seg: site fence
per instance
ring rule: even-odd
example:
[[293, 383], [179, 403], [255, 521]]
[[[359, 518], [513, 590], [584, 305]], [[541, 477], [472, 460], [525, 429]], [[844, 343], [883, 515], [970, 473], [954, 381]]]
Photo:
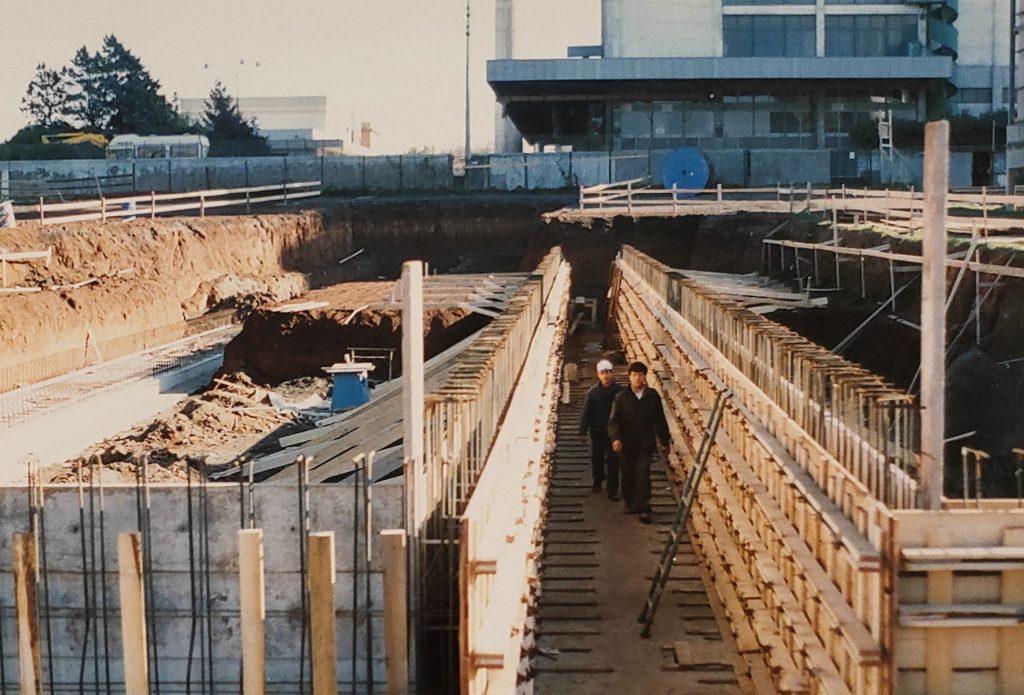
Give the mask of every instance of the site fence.
[[13, 193], [32, 197], [19, 198], [17, 202], [37, 203], [40, 195], [46, 203], [78, 197], [112, 197], [125, 194], [180, 193], [203, 190], [234, 189], [281, 185], [288, 182], [320, 181], [325, 191], [344, 192], [388, 192], [430, 190], [451, 190], [455, 187], [451, 155], [404, 154], [373, 156], [296, 155], [278, 156], [138, 159], [133, 160], [99, 159], [90, 160], [12, 161], [0, 162], [0, 200], [7, 199]]
[[426, 501], [413, 507], [424, 511], [421, 518], [412, 517], [410, 535], [418, 539], [416, 563], [418, 605], [413, 606], [419, 626], [417, 655], [420, 681], [447, 693], [459, 688], [459, 590], [457, 578], [459, 562], [459, 522], [490, 453], [539, 325], [546, 320], [545, 306], [563, 262], [558, 247], [547, 255], [535, 272], [512, 296], [504, 313], [482, 330], [478, 338], [460, 355], [459, 363], [442, 387], [426, 396], [424, 474], [416, 477], [409, 495]]
[[[619, 182], [579, 188], [577, 208], [553, 214], [565, 218], [629, 216], [640, 217], [667, 217], [685, 214], [724, 214], [740, 212], [797, 213], [837, 213], [862, 223], [875, 222], [906, 231], [921, 231], [924, 223], [924, 193], [913, 190], [852, 188], [845, 185], [839, 188], [818, 187], [809, 182], [804, 185], [780, 185], [757, 188], [732, 188], [719, 185], [710, 189], [659, 188], [648, 185], [649, 178], [644, 177]], [[1024, 196], [1015, 190], [1013, 194], [1005, 194], [999, 189], [982, 187], [976, 192], [954, 192], [947, 195], [948, 207], [947, 229], [951, 234], [986, 235], [1019, 228], [1019, 220], [1000, 217], [1002, 209], [1013, 211], [1024, 209]]]
[[15, 206], [16, 216], [35, 215], [41, 224], [50, 225], [93, 220], [106, 221], [110, 219], [146, 217], [154, 218], [159, 214], [187, 212], [196, 212], [203, 218], [209, 210], [227, 207], [243, 207], [248, 214], [252, 206], [264, 203], [279, 202], [286, 205], [291, 201], [321, 196], [320, 181], [287, 183], [277, 185], [232, 189], [203, 190], [186, 193], [159, 193], [152, 192], [147, 195], [120, 197], [57, 203], [44, 203], [42, 197], [34, 206]]

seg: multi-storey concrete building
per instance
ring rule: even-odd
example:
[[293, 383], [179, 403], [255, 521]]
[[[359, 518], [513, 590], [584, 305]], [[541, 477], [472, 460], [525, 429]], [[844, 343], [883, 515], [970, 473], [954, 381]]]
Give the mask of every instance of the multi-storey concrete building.
[[1015, 36], [1015, 68], [1011, 74], [1015, 107], [1011, 113], [1011, 122], [1007, 129], [1007, 161], [1008, 181], [1012, 186], [1024, 182], [1024, 83], [1024, 26], [1024, 2], [1017, 0], [1014, 26]]
[[834, 149], [837, 160], [848, 155], [851, 131], [866, 126], [881, 112], [891, 111], [894, 119], [920, 120], [958, 110], [977, 114], [1005, 108], [1009, 84], [1009, 0], [602, 0], [602, 45], [569, 48], [568, 58], [547, 60], [495, 60], [488, 65], [488, 78], [506, 115], [530, 144], [567, 146], [577, 150], [656, 150], [692, 146], [708, 149]]

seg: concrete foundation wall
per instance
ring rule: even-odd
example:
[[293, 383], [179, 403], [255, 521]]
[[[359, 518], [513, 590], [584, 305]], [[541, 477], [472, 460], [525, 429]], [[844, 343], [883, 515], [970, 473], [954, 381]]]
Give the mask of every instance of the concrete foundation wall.
[[[209, 575], [189, 571], [198, 561], [199, 496], [194, 485], [191, 522], [185, 485], [152, 488], [152, 571], [156, 629], [150, 653], [159, 655], [160, 693], [184, 693], [190, 646], [194, 636], [192, 692], [200, 692], [200, 635], [209, 627], [213, 677], [222, 692], [237, 692], [240, 670], [239, 586], [237, 533], [240, 521], [240, 488], [235, 484], [208, 486]], [[118, 534], [139, 528], [136, 487], [106, 488], [103, 542], [100, 546], [99, 512], [90, 517], [87, 491], [84, 529], [86, 547], [96, 544], [95, 562], [83, 558], [78, 489], [72, 487], [48, 487], [45, 496], [45, 548], [40, 550], [40, 566], [47, 569], [39, 589], [44, 692], [78, 692], [80, 673], [84, 673], [85, 693], [103, 692], [124, 692], [116, 548]], [[403, 527], [401, 482], [380, 483], [372, 487], [372, 553], [370, 563], [370, 606], [365, 591], [366, 569], [365, 524], [360, 522], [360, 548], [357, 562], [353, 546], [355, 489], [351, 482], [309, 487], [310, 530], [335, 532], [336, 577], [335, 594], [338, 677], [342, 692], [351, 692], [354, 653], [357, 692], [366, 692], [367, 615], [369, 619], [373, 676], [378, 693], [385, 680], [382, 611], [382, 579], [377, 536], [382, 529]], [[263, 529], [266, 593], [266, 644], [268, 693], [298, 692], [303, 584], [300, 566], [299, 490], [293, 485], [257, 485], [255, 489], [256, 527]], [[18, 656], [12, 580], [12, 533], [29, 529], [26, 488], [0, 487], [0, 622], [6, 683], [0, 683], [0, 692], [17, 692]], [[200, 614], [193, 619], [193, 588], [209, 582], [210, 621]], [[107, 592], [107, 659], [103, 653], [102, 586]], [[96, 577], [96, 594], [86, 603], [85, 577]], [[95, 617], [86, 632], [86, 609]], [[105, 676], [108, 660], [112, 685], [108, 689]], [[106, 575], [99, 572], [105, 547]], [[92, 651], [98, 646], [98, 677]], [[358, 603], [353, 607], [354, 583], [358, 588]], [[358, 637], [353, 649], [353, 620]], [[94, 642], [92, 625], [100, 630]], [[98, 489], [92, 501], [99, 504]]]
[[[107, 194], [131, 192], [181, 192], [215, 188], [239, 188], [280, 184], [284, 182], [313, 181], [320, 180], [324, 189], [346, 191], [450, 190], [453, 186], [452, 161], [449, 155], [399, 155], [374, 157], [269, 157], [182, 159], [16, 161], [0, 162], [0, 171], [4, 171], [16, 193], [19, 182], [43, 182], [120, 175], [127, 178]], [[99, 187], [106, 185], [101, 179]]]

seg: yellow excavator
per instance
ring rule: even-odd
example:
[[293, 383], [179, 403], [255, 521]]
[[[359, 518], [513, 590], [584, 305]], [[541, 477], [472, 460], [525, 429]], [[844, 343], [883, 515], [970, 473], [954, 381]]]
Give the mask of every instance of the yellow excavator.
[[87, 143], [92, 144], [101, 149], [105, 149], [109, 142], [108, 138], [101, 134], [85, 132], [73, 132], [69, 133], [59, 133], [40, 136], [42, 144], [64, 144], [71, 145]]

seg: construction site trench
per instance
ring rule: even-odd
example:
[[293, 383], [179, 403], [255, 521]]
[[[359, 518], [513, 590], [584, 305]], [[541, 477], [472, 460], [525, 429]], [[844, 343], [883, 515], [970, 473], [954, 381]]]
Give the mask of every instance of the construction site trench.
[[[603, 298], [607, 292], [609, 266], [622, 244], [629, 244], [672, 267], [739, 274], [762, 271], [795, 285], [797, 268], [790, 258], [782, 266], [762, 249], [762, 238], [814, 241], [828, 237], [828, 228], [812, 216], [750, 215], [597, 221], [591, 226], [541, 221], [541, 214], [558, 203], [541, 199], [509, 203], [447, 199], [415, 202], [351, 202], [290, 214], [20, 227], [4, 235], [9, 250], [53, 249], [48, 263], [8, 264], [8, 285], [43, 291], [5, 294], [0, 302], [0, 369], [10, 374], [28, 373], [25, 364], [118, 357], [202, 330], [206, 320], [232, 314], [246, 316], [241, 333], [227, 345], [221, 375], [239, 372], [264, 387], [306, 378], [309, 393], [325, 391], [321, 368], [341, 359], [349, 347], [398, 348], [401, 327], [395, 309], [366, 309], [368, 304], [384, 305], [403, 260], [422, 259], [431, 273], [526, 272], [557, 243], [573, 268], [573, 295]], [[1024, 363], [1019, 346], [1024, 343], [1024, 310], [1018, 282], [1008, 278], [987, 292], [980, 324], [950, 347], [949, 419], [948, 432], [975, 434], [951, 447], [946, 458], [954, 474], [959, 466], [959, 444], [990, 452], [997, 460], [986, 472], [985, 493], [991, 496], [1016, 494], [1010, 450], [1024, 441], [1024, 426], [1013, 415], [1024, 403]], [[774, 311], [772, 318], [831, 350], [890, 298], [893, 278], [883, 262], [843, 264], [837, 284], [831, 264], [822, 260], [817, 286], [841, 287], [828, 293], [829, 308]], [[914, 321], [919, 305], [919, 286], [907, 275], [908, 286], [893, 309], [868, 322], [842, 354], [905, 389], [914, 385], [919, 340]], [[487, 324], [487, 317], [456, 306], [434, 311], [427, 330], [427, 352], [434, 355]], [[916, 244], [862, 230], [846, 233], [846, 245], [868, 248], [890, 241], [894, 250], [915, 252]], [[970, 324], [974, 287], [967, 281], [951, 299], [950, 325]], [[989, 252], [990, 263], [1012, 262], [1010, 252]], [[947, 491], [957, 494], [961, 476], [949, 475]], [[392, 376], [400, 374], [400, 354], [392, 366]]]
[[[592, 671], [583, 648], [591, 621], [608, 620], [617, 630], [595, 639], [608, 651], [634, 627], [623, 606], [635, 604], [637, 587], [621, 588], [613, 580], [614, 542], [637, 543], [627, 557], [639, 564], [657, 553], [664, 528], [626, 534], [587, 493], [585, 445], [573, 435], [580, 397], [598, 359], [643, 357], [638, 336], [657, 319], [658, 307], [610, 307], [611, 296], [642, 298], [641, 283], [622, 262], [623, 248], [668, 273], [709, 282], [752, 282], [755, 275], [772, 278], [771, 290], [828, 300], [812, 307], [773, 306], [768, 318], [886, 379], [898, 392], [914, 391], [919, 354], [920, 282], [880, 261], [845, 262], [783, 254], [762, 244], [766, 239], [816, 243], [833, 238], [830, 226], [817, 215], [748, 214], [597, 221], [588, 226], [541, 219], [562, 200], [449, 199], [408, 201], [351, 201], [275, 215], [140, 220], [6, 229], [3, 246], [11, 251], [52, 250], [46, 262], [9, 264], [0, 301], [0, 397], [52, 377], [198, 335], [217, 335], [217, 368], [162, 410], [95, 440], [67, 459], [33, 472], [32, 485], [56, 485], [44, 507], [63, 500], [53, 523], [84, 535], [85, 495], [103, 495], [103, 475], [112, 486], [110, 518], [138, 519], [145, 535], [142, 483], [188, 483], [187, 515], [178, 507], [168, 486], [154, 496], [173, 528], [188, 528], [188, 552], [178, 543], [159, 559], [166, 593], [185, 578], [184, 563], [207, 583], [205, 601], [225, 600], [237, 580], [231, 558], [209, 545], [209, 533], [226, 539], [234, 525], [279, 524], [272, 543], [289, 548], [270, 563], [282, 586], [271, 612], [281, 627], [275, 639], [293, 642], [277, 656], [285, 690], [310, 675], [290, 672], [306, 657], [306, 616], [296, 619], [310, 548], [292, 537], [316, 526], [347, 529], [345, 556], [336, 571], [350, 583], [337, 592], [353, 602], [341, 618], [351, 630], [351, 692], [379, 692], [385, 666], [380, 639], [383, 552], [366, 539], [381, 528], [401, 528], [406, 510], [399, 485], [401, 433], [396, 402], [381, 419], [356, 420], [362, 428], [379, 431], [377, 464], [341, 462], [345, 435], [324, 443], [298, 404], [330, 397], [325, 366], [373, 352], [375, 382], [402, 377], [402, 286], [397, 281], [407, 260], [424, 262], [424, 357], [429, 361], [469, 349], [470, 339], [512, 324], [505, 313], [527, 312], [529, 291], [548, 301], [563, 259], [572, 272], [568, 296], [596, 300], [596, 322], [569, 339], [552, 363], [576, 362], [582, 371], [552, 417], [553, 496], [544, 511], [565, 557], [550, 561], [541, 577], [556, 589], [539, 602], [538, 649], [562, 650], [565, 661], [586, 661], [581, 671], [539, 661], [538, 692], [587, 692], [588, 682], [623, 688], [633, 671]], [[980, 492], [984, 498], [1017, 497], [1015, 448], [1024, 447], [1024, 304], [1020, 279], [987, 283], [949, 271], [950, 331], [945, 494], [962, 495], [961, 445], [990, 453]], [[691, 650], [713, 652], [714, 659], [687, 674], [685, 692], [755, 692], [774, 677], [731, 636], [721, 600], [704, 596], [716, 579], [709, 564], [697, 569], [699, 553], [687, 544], [680, 555], [695, 567], [680, 576], [670, 620], [700, 621], [700, 629], [685, 631]], [[173, 650], [200, 617], [210, 622], [198, 638], [207, 651], [201, 693], [235, 678], [219, 661], [214, 633], [235, 630], [235, 619], [208, 608], [188, 626], [180, 601], [160, 643], [176, 655], [167, 662], [192, 685], [192, 657]], [[917, 245], [864, 228], [842, 230], [846, 246], [918, 253]], [[329, 462], [304, 481], [288, 446], [317, 441]], [[655, 524], [665, 525], [674, 504], [672, 467], [657, 469]], [[0, 502], [9, 518], [38, 520], [41, 510], [8, 488]], [[449, 592], [437, 602], [449, 610], [435, 627], [450, 639], [456, 588], [425, 582], [418, 590]], [[256, 484], [246, 489], [244, 462], [268, 461], [251, 479], [286, 484], [287, 504]], [[303, 496], [309, 483], [338, 483], [313, 493], [322, 507], [312, 515]], [[653, 663], [677, 659], [662, 646], [634, 650]], [[193, 494], [220, 499], [195, 523]], [[1010, 251], [990, 249], [983, 260], [1000, 265], [1020, 262]], [[423, 651], [455, 669], [458, 658], [443, 645]], [[77, 655], [59, 653], [50, 668], [65, 675]], [[707, 410], [688, 400], [673, 406], [695, 418]], [[11, 603], [0, 602], [0, 627], [13, 625]], [[423, 557], [452, 568], [464, 559], [443, 554]], [[6, 563], [15, 551], [6, 527], [0, 555]], [[78, 551], [76, 537], [55, 542], [69, 557]], [[94, 605], [89, 620], [106, 620], [108, 608]], [[972, 313], [975, 294], [985, 294], [980, 317]], [[238, 484], [230, 489], [210, 483], [221, 475]], [[441, 535], [459, 532], [432, 517]], [[459, 480], [450, 486], [462, 495], [473, 486]], [[566, 546], [583, 533], [586, 550]], [[55, 631], [67, 618], [54, 605]], [[465, 414], [453, 409], [441, 419], [454, 422]], [[70, 596], [73, 587], [61, 584], [53, 594]], [[630, 293], [617, 294], [625, 271]], [[89, 532], [104, 522], [90, 513]], [[582, 605], [584, 618], [563, 617]], [[98, 561], [94, 547], [82, 564]], [[727, 482], [714, 482], [724, 500]], [[194, 521], [200, 545], [192, 549]], [[95, 640], [91, 660], [101, 661]]]

